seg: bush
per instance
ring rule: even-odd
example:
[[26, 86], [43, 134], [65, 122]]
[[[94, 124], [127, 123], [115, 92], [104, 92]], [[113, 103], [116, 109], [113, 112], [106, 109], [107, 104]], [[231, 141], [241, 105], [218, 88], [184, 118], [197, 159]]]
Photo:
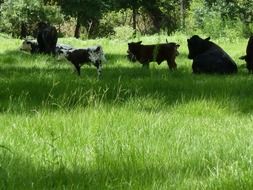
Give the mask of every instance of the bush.
[[63, 16], [60, 11], [61, 11], [59, 7], [57, 6], [53, 6], [47, 5], [45, 6], [42, 0], [16, 0], [14, 1], [10, 0], [6, 0], [1, 6], [0, 18], [0, 22], [1, 28], [0, 32], [8, 33], [15, 37], [20, 37], [21, 35], [21, 25], [25, 26], [26, 31], [27, 35], [33, 35], [32, 31], [33, 32], [36, 25], [39, 21], [47, 21], [53, 24], [58, 24], [62, 22], [63, 20]]
[[134, 33], [133, 27], [132, 29], [130, 26], [118, 26], [120, 27], [115, 27], [114, 29], [115, 33], [113, 37], [117, 39], [126, 40], [131, 39]]
[[212, 4], [212, 6], [208, 5], [205, 1], [201, 0], [194, 0], [191, 5], [188, 16], [186, 21], [187, 25], [186, 32], [192, 34], [204, 34], [213, 38], [217, 38], [224, 37], [233, 40], [242, 37], [247, 37], [251, 34], [252, 28], [251, 24], [246, 25], [244, 21], [240, 17], [236, 17], [236, 13], [229, 17], [230, 11], [235, 9], [235, 6], [232, 2], [228, 8], [223, 10], [222, 7], [225, 4]]

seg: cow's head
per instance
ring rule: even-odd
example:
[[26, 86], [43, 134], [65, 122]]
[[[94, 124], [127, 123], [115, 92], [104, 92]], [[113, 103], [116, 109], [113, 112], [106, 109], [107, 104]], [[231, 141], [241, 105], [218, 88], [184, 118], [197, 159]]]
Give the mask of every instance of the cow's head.
[[25, 39], [22, 43], [20, 49], [20, 50], [28, 52], [32, 53], [31, 52], [35, 51], [36, 46], [38, 49], [38, 44], [36, 40], [30, 39]]
[[176, 56], [180, 55], [179, 54], [178, 49], [180, 46], [178, 43], [176, 46]]
[[188, 58], [190, 59], [194, 59], [197, 56], [205, 51], [209, 43], [210, 37], [209, 37], [205, 39], [200, 38], [198, 35], [196, 35], [192, 36], [189, 40], [188, 38], [187, 41], [189, 52]]
[[174, 50], [175, 48], [175, 55], [178, 56], [179, 54], [178, 49], [180, 46], [180, 45], [175, 43]]
[[94, 63], [99, 62], [97, 61], [101, 62], [104, 61], [105, 63], [106, 59], [103, 51], [103, 48], [100, 46], [96, 46], [94, 47], [88, 48], [88, 52], [90, 61]]
[[246, 54], [249, 56], [253, 57], [253, 35], [251, 36], [249, 37], [251, 38], [249, 38], [246, 50]]
[[138, 41], [140, 42], [134, 42], [128, 43], [128, 47], [127, 54], [128, 54], [127, 56], [130, 61], [135, 62], [137, 60], [136, 56], [138, 52], [139, 48], [140, 50], [140, 46], [142, 42], [143, 41]]
[[167, 38], [166, 40], [166, 44], [167, 44], [173, 47], [174, 51], [175, 52], [173, 52], [175, 56], [178, 56], [179, 55], [178, 48], [181, 46], [179, 44], [172, 42], [168, 42]]
[[42, 21], [37, 24], [37, 28], [40, 30], [41, 29], [43, 29], [49, 26], [50, 25]]
[[68, 45], [58, 44], [57, 43], [55, 50], [56, 56], [57, 54], [57, 59], [60, 60], [61, 60], [67, 57], [68, 53], [69, 52], [73, 50], [74, 50], [74, 48]]

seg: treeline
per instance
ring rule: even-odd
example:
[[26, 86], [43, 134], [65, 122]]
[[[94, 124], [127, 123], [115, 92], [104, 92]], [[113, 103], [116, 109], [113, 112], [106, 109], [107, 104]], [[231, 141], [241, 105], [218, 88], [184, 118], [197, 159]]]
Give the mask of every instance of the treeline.
[[160, 32], [166, 32], [169, 34], [175, 31], [196, 32], [208, 33], [214, 37], [224, 36], [247, 36], [253, 32], [253, 1], [245, 0], [0, 0], [0, 32], [10, 34], [15, 37], [19, 37], [23, 38], [29, 35], [33, 37], [36, 25], [40, 21], [45, 21], [55, 25], [62, 36], [72, 36], [79, 38], [113, 37], [113, 36], [126, 38], [138, 34], [152, 34]]

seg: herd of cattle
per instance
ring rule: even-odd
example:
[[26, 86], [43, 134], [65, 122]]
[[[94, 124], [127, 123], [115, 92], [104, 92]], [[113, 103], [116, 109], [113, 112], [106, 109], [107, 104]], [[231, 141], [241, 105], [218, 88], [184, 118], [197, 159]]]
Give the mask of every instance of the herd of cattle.
[[[83, 48], [74, 48], [70, 46], [61, 44], [57, 44], [58, 37], [56, 28], [46, 23], [42, 22], [38, 24], [37, 40], [29, 40], [27, 39], [22, 43], [21, 50], [29, 51], [31, 53], [39, 53], [50, 54], [64, 57], [74, 65], [77, 71], [78, 75], [80, 75], [80, 69], [83, 64], [92, 64], [97, 68], [98, 76], [100, 76], [102, 67], [102, 62], [106, 61], [102, 47], [98, 45], [93, 47]], [[210, 38], [203, 39], [196, 34], [189, 39], [187, 39], [188, 50], [189, 50], [188, 58], [193, 60], [192, 67], [193, 73], [204, 73], [211, 74], [215, 73], [220, 74], [228, 74], [237, 73], [237, 66], [233, 59], [219, 46], [210, 40]], [[177, 67], [175, 60], [179, 54], [178, 49], [180, 45], [173, 42], [166, 42], [167, 43], [150, 45], [143, 45], [141, 41], [137, 42], [128, 43], [128, 59], [133, 62], [137, 61], [141, 63], [143, 66], [148, 68], [150, 62], [157, 62], [159, 66], [163, 61], [167, 61], [168, 66], [170, 70], [175, 70]], [[249, 72], [253, 74], [253, 36], [250, 36], [246, 50], [246, 55], [239, 58], [246, 61], [246, 65]]]

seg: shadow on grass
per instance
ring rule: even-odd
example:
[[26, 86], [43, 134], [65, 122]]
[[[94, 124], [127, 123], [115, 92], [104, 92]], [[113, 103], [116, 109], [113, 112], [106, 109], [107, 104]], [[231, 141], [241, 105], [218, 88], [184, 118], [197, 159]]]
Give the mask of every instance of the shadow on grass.
[[0, 188], [3, 189], [140, 189], [150, 189], [173, 186], [173, 187], [182, 186], [182, 182], [188, 177], [199, 179], [199, 177], [203, 178], [208, 177], [210, 173], [206, 167], [206, 164], [202, 162], [196, 165], [191, 165], [191, 162], [180, 165], [162, 166], [164, 165], [153, 165], [147, 159], [147, 163], [133, 157], [134, 153], [129, 152], [121, 159], [103, 155], [99, 155], [92, 164], [75, 161], [79, 164], [71, 163], [68, 167], [64, 166], [64, 158], [61, 157], [60, 161], [55, 158], [50, 158], [50, 151], [44, 159], [42, 154], [40, 159], [40, 161], [35, 164], [35, 158], [40, 156], [27, 157], [25, 158], [15, 153], [9, 153], [0, 150], [0, 159], [1, 163], [0, 170]]
[[[22, 59], [23, 62], [30, 61], [37, 55], [30, 55], [22, 52], [10, 51], [5, 58], [0, 58], [0, 81], [0, 112], [5, 112], [9, 111], [26, 113], [34, 109], [38, 110], [47, 108], [52, 109], [71, 109], [77, 106], [85, 106], [99, 103], [112, 104], [124, 104], [131, 100], [138, 99], [145, 103], [146, 97], [159, 101], [160, 108], [201, 100], [214, 101], [229, 108], [232, 104], [236, 107], [236, 111], [244, 113], [253, 113], [253, 103], [251, 95], [253, 90], [253, 76], [245, 73], [240, 73], [236, 75], [216, 75], [212, 76], [208, 75], [194, 75], [189, 72], [189, 68], [179, 67], [177, 71], [173, 72], [168, 71], [166, 63], [158, 66], [154, 63], [149, 70], [141, 68], [141, 65], [137, 63], [133, 65], [129, 63], [129, 67], [117, 66], [113, 66], [113, 63], [109, 62], [105, 66], [100, 80], [97, 79], [96, 68], [83, 65], [80, 78], [71, 69], [71, 64], [61, 64], [54, 59], [46, 56], [40, 58], [49, 59], [49, 63], [41, 67], [23, 65], [18, 63], [8, 64], [13, 54], [17, 55], [15, 59]], [[116, 59], [120, 55], [111, 55], [110, 60]], [[8, 66], [1, 66], [2, 62], [6, 62]]]

